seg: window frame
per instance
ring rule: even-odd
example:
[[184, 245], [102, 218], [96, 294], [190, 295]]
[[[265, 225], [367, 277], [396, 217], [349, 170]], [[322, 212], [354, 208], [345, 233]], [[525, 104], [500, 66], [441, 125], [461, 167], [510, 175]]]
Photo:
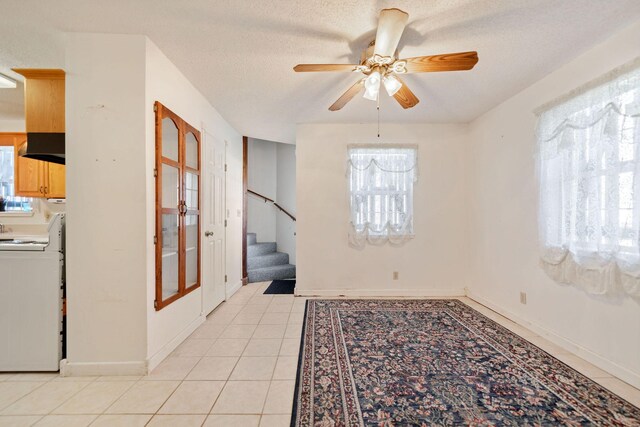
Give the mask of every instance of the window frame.
[[14, 161], [13, 165], [14, 173], [14, 197], [19, 197], [30, 199], [31, 210], [20, 210], [4, 211], [0, 212], [0, 216], [21, 216], [25, 217], [34, 215], [34, 202], [33, 197], [15, 196], [16, 188], [18, 183], [17, 179], [18, 155], [18, 147], [15, 139], [19, 136], [26, 138], [26, 134], [22, 132], [0, 132], [0, 146], [5, 147], [13, 147], [13, 155]]
[[[621, 176], [626, 173], [634, 173], [634, 167], [636, 163], [640, 161], [635, 154], [632, 158], [618, 161], [618, 173], [614, 174], [600, 162], [593, 174], [595, 179], [601, 180], [600, 185], [602, 188], [611, 186], [618, 189], [617, 198], [620, 199], [622, 195], [620, 188]], [[565, 249], [569, 247], [573, 247], [582, 251], [588, 251], [589, 247], [589, 243], [572, 235], [572, 232], [561, 231], [561, 240], [557, 245], [549, 242], [542, 242], [545, 248]], [[636, 247], [617, 243], [606, 242], [601, 240], [598, 245], [606, 251], [613, 252], [617, 248], [619, 253], [632, 253]], [[575, 223], [571, 224], [571, 228], [582, 227], [587, 227], [590, 222], [589, 217], [591, 213], [589, 208], [584, 208], [584, 214], [585, 218], [579, 222], [576, 218]], [[630, 231], [630, 227], [621, 227], [619, 222], [622, 211], [635, 211], [639, 208], [622, 208], [619, 203], [615, 219], [617, 226], [620, 230]], [[574, 175], [567, 179], [561, 180], [561, 185], [571, 186], [575, 185], [580, 179], [584, 179], [583, 175]], [[565, 202], [562, 199], [559, 203], [559, 212], [561, 217], [564, 217], [563, 211]], [[559, 168], [566, 167], [566, 160], [560, 157], [555, 161], [559, 162]], [[619, 159], [620, 157], [620, 145], [616, 145], [614, 156]], [[603, 220], [602, 214], [608, 210], [604, 207], [600, 206], [597, 210], [601, 216], [601, 220]], [[539, 197], [542, 197], [544, 189], [539, 182]], [[590, 154], [589, 147], [585, 147], [586, 152], [582, 154], [588, 158]], [[601, 224], [601, 235], [606, 227], [606, 221]], [[601, 202], [605, 196], [601, 196]], [[565, 228], [564, 224], [561, 228]]]
[[[348, 174], [349, 187], [348, 189], [351, 227], [355, 229], [356, 225], [353, 220], [353, 214], [354, 210], [353, 205], [354, 197], [361, 196], [381, 197], [383, 199], [395, 195], [400, 195], [407, 199], [411, 200], [410, 207], [411, 211], [406, 210], [399, 213], [410, 216], [410, 226], [402, 232], [393, 236], [383, 231], [376, 233], [372, 233], [367, 235], [367, 239], [384, 241], [389, 240], [395, 237], [403, 239], [406, 238], [410, 239], [415, 237], [415, 223], [414, 219], [415, 201], [415, 186], [416, 178], [413, 179], [409, 189], [398, 191], [392, 191], [387, 188], [359, 190], [354, 191], [351, 187], [352, 159], [352, 150], [359, 150], [367, 149], [378, 150], [391, 150], [409, 149], [414, 151], [416, 177], [417, 173], [419, 158], [418, 144], [398, 144], [386, 143], [384, 144], [351, 144], [347, 146], [347, 156], [349, 169]], [[368, 230], [369, 234], [371, 229]]]
[[637, 189], [640, 184], [640, 62], [636, 59], [613, 70], [535, 109], [534, 113], [537, 117], [536, 133], [537, 147], [536, 153], [538, 190], [538, 233], [541, 269], [555, 282], [577, 285], [589, 294], [640, 296], [640, 278], [637, 273], [640, 263], [640, 194]]
[[[154, 240], [156, 253], [156, 283], [154, 307], [158, 311], [196, 290], [201, 286], [201, 216], [202, 202], [201, 179], [201, 133], [175, 113], [156, 100], [154, 104], [155, 116], [155, 169], [156, 193], [155, 197], [156, 223]], [[163, 247], [162, 232], [162, 214], [178, 215], [178, 292], [163, 300], [162, 272], [162, 251]], [[186, 179], [187, 173], [195, 175], [197, 179], [198, 196], [197, 201], [197, 209], [190, 208], [181, 213], [181, 209], [162, 207], [162, 168], [164, 164], [178, 169], [178, 199], [179, 205], [186, 201]], [[196, 215], [198, 220], [197, 231], [197, 265], [196, 282], [188, 287], [186, 283], [186, 215]], [[162, 156], [162, 123], [165, 118], [169, 118], [176, 126], [178, 133], [178, 161]], [[188, 133], [192, 133], [197, 141], [197, 169], [187, 166], [186, 153], [186, 138]]]

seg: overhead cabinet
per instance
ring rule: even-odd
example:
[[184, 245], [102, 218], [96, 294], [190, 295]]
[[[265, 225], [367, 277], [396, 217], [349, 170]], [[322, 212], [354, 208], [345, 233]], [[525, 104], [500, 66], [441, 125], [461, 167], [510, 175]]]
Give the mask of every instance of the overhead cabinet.
[[15, 155], [15, 192], [16, 196], [31, 197], [65, 198], [65, 165], [23, 157], [17, 154], [28, 143], [29, 135], [55, 135], [64, 138], [65, 128], [65, 71], [57, 69], [13, 69], [25, 77], [25, 115], [26, 133], [14, 133]]
[[155, 171], [156, 183], [156, 293], [155, 308], [159, 310], [199, 287], [200, 283], [200, 248], [200, 132], [157, 101], [154, 106], [156, 113], [156, 167]]
[[55, 198], [65, 198], [65, 167], [66, 166], [22, 157], [18, 156], [18, 151], [27, 139], [26, 133], [3, 133], [0, 137], [0, 145], [14, 146], [14, 192], [16, 196], [26, 197]]
[[26, 140], [26, 134], [22, 134], [15, 138], [15, 193], [17, 196], [30, 197], [65, 198], [65, 166], [61, 165], [27, 158], [21, 157], [17, 154], [20, 147]]

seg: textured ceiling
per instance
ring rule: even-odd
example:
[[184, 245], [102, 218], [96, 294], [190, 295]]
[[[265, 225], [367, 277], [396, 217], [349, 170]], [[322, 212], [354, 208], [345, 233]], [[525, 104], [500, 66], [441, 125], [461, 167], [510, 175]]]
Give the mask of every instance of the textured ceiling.
[[295, 74], [291, 68], [298, 63], [335, 63], [356, 61], [375, 33], [378, 10], [387, 7], [398, 7], [410, 13], [409, 23], [399, 47], [400, 56], [405, 57], [471, 50], [478, 51], [480, 60], [474, 71], [409, 75], [404, 78], [422, 102], [407, 112], [385, 95], [381, 102], [381, 122], [468, 122], [640, 17], [640, 0], [416, 0], [412, 1], [310, 0], [289, 1], [281, 0], [110, 0], [2, 0], [0, 11], [0, 73], [11, 67], [64, 67], [63, 32], [91, 32], [147, 34], [240, 133], [257, 138], [293, 143], [296, 123], [325, 122], [375, 122], [376, 116], [375, 103], [358, 97], [339, 112], [328, 112], [329, 105], [358, 78], [354, 75], [333, 73]]

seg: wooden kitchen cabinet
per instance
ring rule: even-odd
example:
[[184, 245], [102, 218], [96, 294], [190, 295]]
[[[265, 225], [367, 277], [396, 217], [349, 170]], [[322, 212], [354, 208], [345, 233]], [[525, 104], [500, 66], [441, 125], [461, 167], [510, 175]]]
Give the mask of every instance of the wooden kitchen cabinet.
[[5, 145], [13, 145], [15, 154], [14, 171], [14, 191], [16, 196], [28, 197], [65, 198], [65, 166], [57, 164], [31, 159], [21, 157], [17, 154], [20, 147], [26, 140], [26, 133], [3, 133], [0, 137], [0, 142], [5, 141]]
[[65, 187], [66, 183], [65, 170], [65, 165], [59, 165], [61, 164], [43, 162], [47, 167], [46, 179], [45, 186], [47, 190], [46, 195], [47, 198], [65, 198]]
[[42, 161], [24, 158], [17, 156], [15, 171], [15, 192], [16, 196], [54, 198], [58, 199], [65, 198], [65, 166]]
[[[38, 134], [61, 136], [64, 138], [65, 126], [65, 71], [58, 69], [17, 69], [12, 69], [25, 77], [25, 116], [26, 134], [22, 134], [16, 139], [15, 146], [16, 157], [15, 166], [15, 194], [19, 196], [30, 197], [65, 198], [65, 165], [20, 157], [16, 153], [27, 139], [27, 135]], [[63, 151], [58, 154], [65, 155]]]

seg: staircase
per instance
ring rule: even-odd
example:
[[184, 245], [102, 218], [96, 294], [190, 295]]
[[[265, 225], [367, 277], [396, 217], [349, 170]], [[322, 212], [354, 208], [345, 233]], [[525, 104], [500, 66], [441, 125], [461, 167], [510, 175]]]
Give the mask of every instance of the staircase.
[[289, 255], [281, 252], [277, 252], [277, 244], [274, 242], [257, 242], [257, 237], [255, 233], [247, 233], [247, 270], [249, 283], [294, 278], [296, 274], [296, 266], [289, 264]]

